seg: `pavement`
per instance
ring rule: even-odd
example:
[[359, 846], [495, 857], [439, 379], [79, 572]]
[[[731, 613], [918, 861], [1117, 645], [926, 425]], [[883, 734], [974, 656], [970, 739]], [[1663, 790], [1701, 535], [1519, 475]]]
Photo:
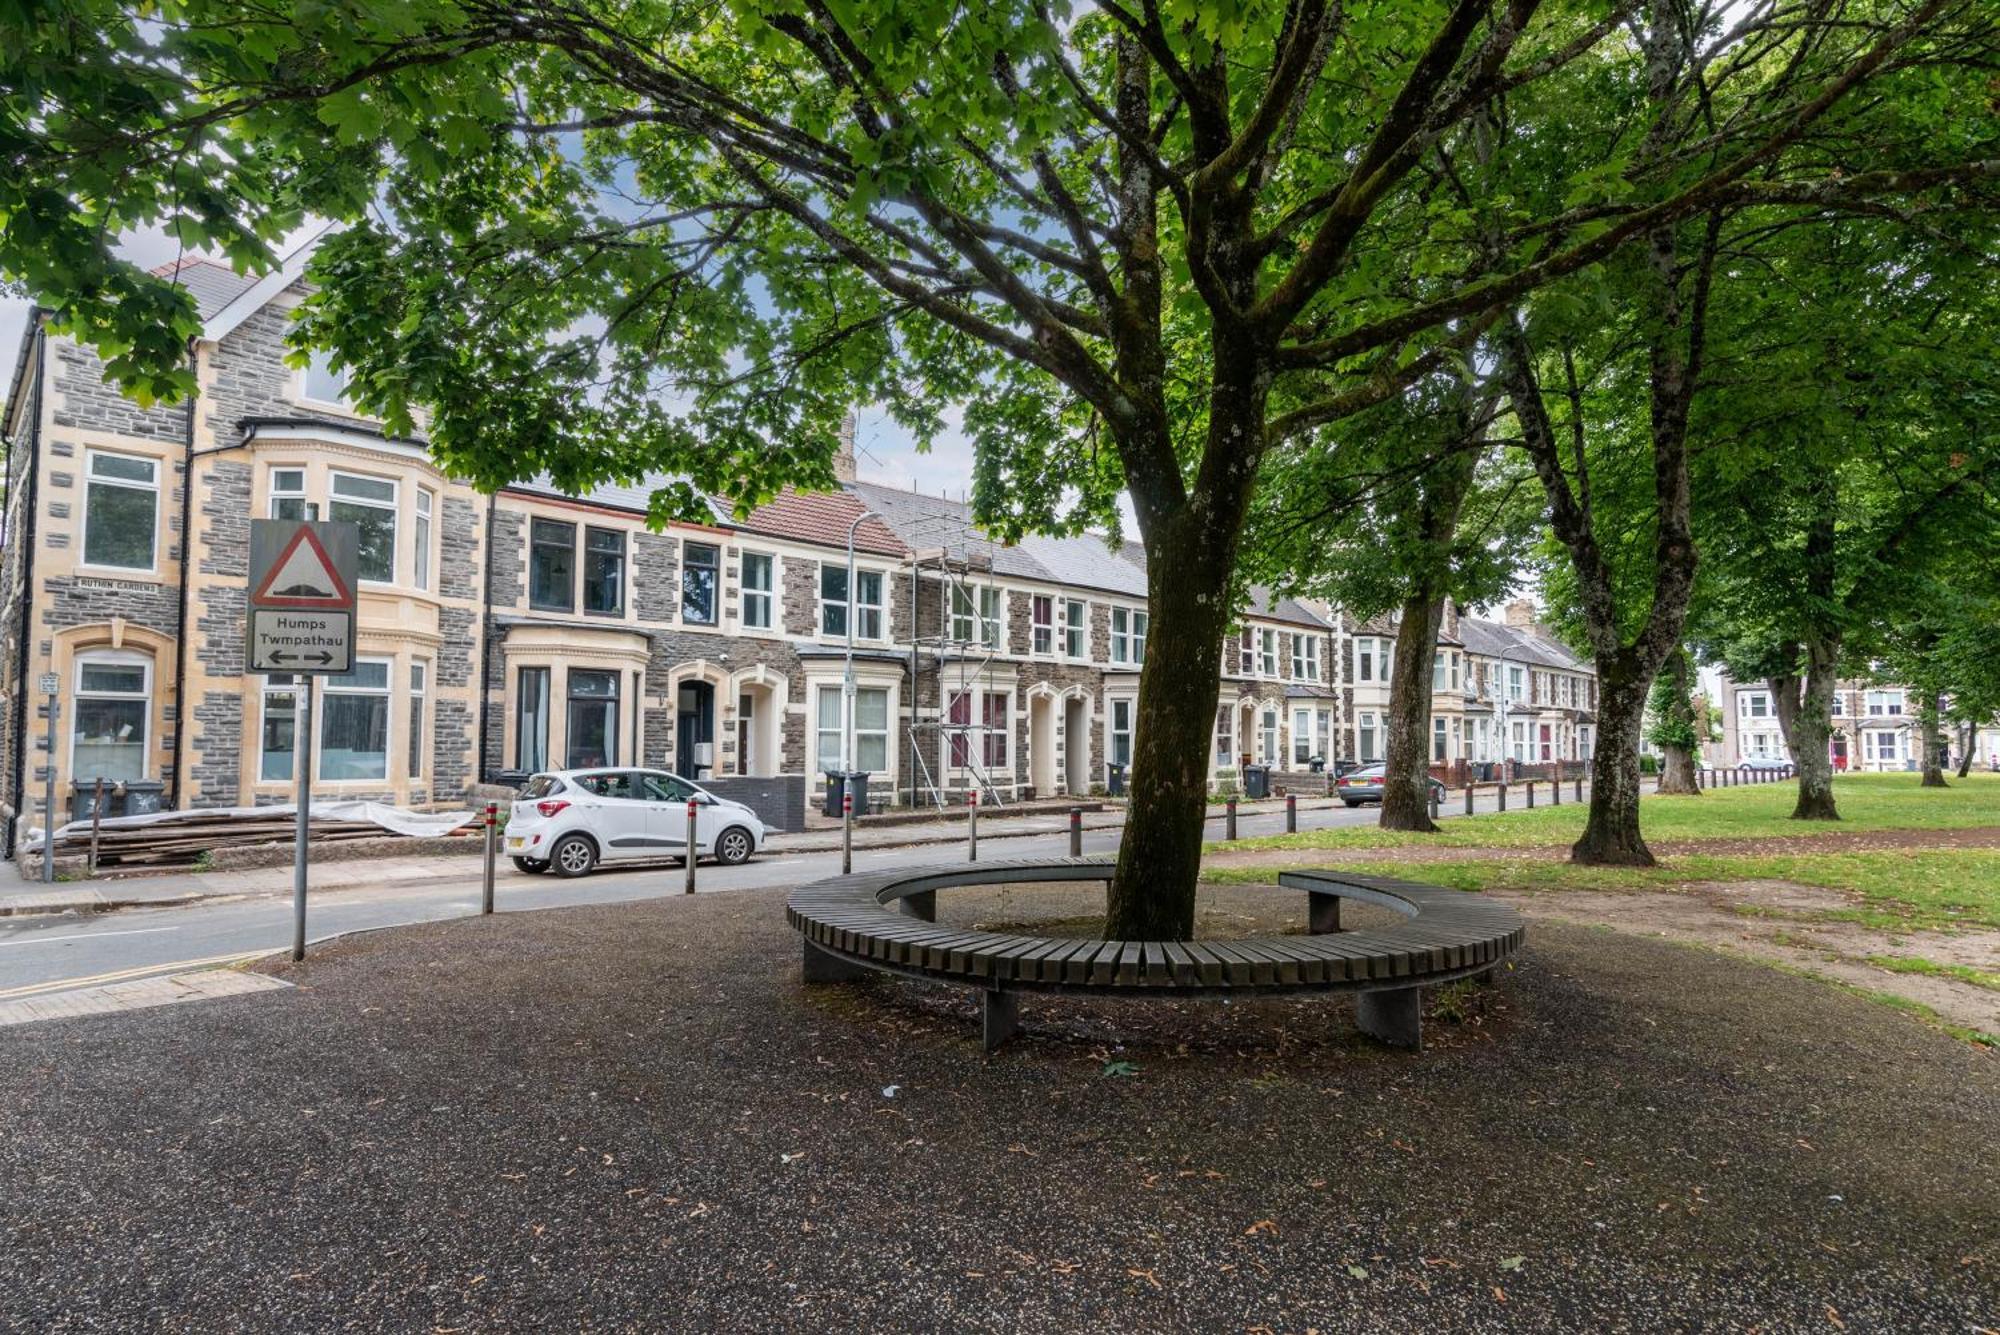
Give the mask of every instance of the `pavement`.
[[[620, 1329], [1333, 1331], [1514, 1330], [1979, 1331], [2000, 1311], [2000, 1065], [1873, 1003], [1725, 955], [1542, 922], [1500, 985], [1438, 999], [1423, 1054], [1393, 1053], [1358, 1038], [1343, 999], [1121, 1003], [1030, 997], [1023, 1038], [985, 1059], [967, 994], [894, 979], [806, 989], [775, 895], [749, 891], [434, 923], [352, 937], [267, 972], [292, 989], [0, 1030], [0, 1329]], [[1302, 899], [1233, 886], [1205, 912], [1258, 932], [1300, 917]], [[1023, 912], [1032, 890], [944, 899], [947, 922]]]
[[[290, 946], [292, 938], [291, 869], [282, 867], [27, 887], [16, 895], [53, 896], [0, 921], [0, 1002], [182, 971], [198, 961], [248, 960]], [[460, 855], [324, 862], [311, 867], [308, 940], [322, 941], [348, 933], [477, 914], [481, 903], [480, 861]], [[503, 860], [496, 871], [496, 902], [500, 913], [680, 896], [685, 882], [680, 864], [614, 864], [585, 879], [569, 881], [520, 873]], [[700, 893], [744, 889], [777, 891], [839, 871], [838, 840], [811, 832], [774, 838], [767, 852], [736, 868], [701, 864], [696, 878]], [[965, 825], [959, 822], [856, 830], [856, 866], [905, 867], [965, 857]], [[1069, 851], [1067, 816], [981, 817], [980, 848], [987, 858], [1063, 856]], [[1377, 809], [1302, 799], [1297, 820], [1301, 830], [1373, 824]], [[1082, 849], [1087, 856], [1114, 856], [1122, 833], [1122, 811], [1086, 816]], [[1284, 832], [1282, 801], [1240, 806], [1237, 832], [1245, 838]], [[1222, 838], [1225, 818], [1219, 807], [1207, 824], [1210, 838]], [[1442, 809], [1446, 819], [1462, 814], [1462, 802]], [[1492, 810], [1490, 796], [1477, 809]]]

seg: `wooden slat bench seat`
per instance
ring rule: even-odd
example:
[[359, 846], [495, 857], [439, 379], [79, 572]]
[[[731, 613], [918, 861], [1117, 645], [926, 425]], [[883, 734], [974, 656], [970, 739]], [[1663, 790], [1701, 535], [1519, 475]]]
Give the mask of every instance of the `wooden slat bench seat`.
[[[1421, 1046], [1420, 997], [1422, 988], [1490, 971], [1521, 946], [1525, 928], [1518, 912], [1477, 895], [1390, 878], [1321, 870], [1280, 871], [1278, 885], [1307, 893], [1309, 934], [1204, 942], [1086, 940], [983, 932], [933, 925], [938, 890], [1002, 884], [1110, 881], [1113, 865], [1092, 859], [989, 862], [852, 874], [803, 885], [788, 900], [787, 919], [802, 937], [804, 979], [809, 983], [846, 981], [876, 969], [978, 988], [982, 995], [986, 1046], [990, 1052], [1015, 1031], [1021, 991], [1113, 996], [1241, 996], [1336, 990], [1356, 994], [1358, 1027], [1384, 1043]], [[1404, 914], [1405, 921], [1382, 930], [1341, 931], [1339, 905], [1344, 898], [1366, 902]]]

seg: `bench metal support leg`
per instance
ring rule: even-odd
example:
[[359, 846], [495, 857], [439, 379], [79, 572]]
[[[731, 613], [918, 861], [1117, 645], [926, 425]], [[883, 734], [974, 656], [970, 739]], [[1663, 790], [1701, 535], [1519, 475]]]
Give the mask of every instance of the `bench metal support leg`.
[[898, 902], [899, 911], [908, 916], [927, 922], [936, 922], [936, 909], [937, 891], [902, 897]]
[[1356, 1024], [1361, 1031], [1388, 1045], [1413, 1049], [1421, 1049], [1421, 1024], [1420, 987], [1358, 993], [1356, 1000]]
[[998, 989], [990, 989], [982, 992], [982, 1020], [984, 1049], [992, 1053], [1018, 1031], [1018, 994]]
[[1309, 893], [1309, 932], [1315, 935], [1341, 932], [1340, 896], [1328, 894]]
[[808, 984], [846, 982], [866, 977], [872, 970], [821, 949], [810, 941], [802, 939], [802, 980]]

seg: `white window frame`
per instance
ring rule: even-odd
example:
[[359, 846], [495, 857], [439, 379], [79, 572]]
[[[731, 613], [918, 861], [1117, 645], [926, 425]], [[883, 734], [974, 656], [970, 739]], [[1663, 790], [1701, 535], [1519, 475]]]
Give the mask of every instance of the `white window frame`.
[[[83, 568], [134, 574], [157, 573], [159, 562], [160, 529], [161, 461], [151, 456], [121, 451], [85, 449], [82, 483], [83, 522], [78, 535], [78, 561]], [[147, 564], [143, 566], [113, 565], [89, 560], [89, 541], [92, 489], [99, 485], [149, 493], [153, 498], [152, 531]], [[94, 465], [98, 458], [112, 458], [145, 464], [151, 470], [151, 482], [108, 477], [101, 478], [96, 475]]]
[[[1106, 713], [1107, 741], [1106, 756], [1107, 764], [1120, 764], [1126, 769], [1128, 782], [1136, 744], [1136, 698], [1129, 696], [1118, 696], [1110, 698]], [[1120, 737], [1124, 739], [1125, 759], [1121, 762], [1118, 758]], [[1119, 722], [1122, 714], [1124, 721], [1122, 729]]]
[[1215, 730], [1215, 742], [1216, 768], [1221, 769], [1233, 768], [1236, 762], [1234, 734], [1236, 707], [1234, 703], [1223, 703], [1218, 706]]
[[[80, 701], [85, 698], [142, 702], [143, 731], [140, 740], [140, 779], [150, 778], [153, 773], [152, 735], [153, 713], [154, 662], [150, 656], [135, 651], [112, 649], [94, 649], [80, 652], [73, 661], [71, 676], [72, 687], [66, 763], [68, 776], [74, 781], [82, 778], [76, 762], [77, 722], [81, 716]], [[92, 665], [141, 668], [142, 689], [138, 692], [95, 690], [86, 692], [82, 684], [84, 668]]]
[[1130, 662], [1130, 636], [1131, 610], [1124, 607], [1113, 607], [1110, 618], [1111, 660], [1114, 664], [1126, 664]]
[[1088, 603], [1081, 599], [1068, 598], [1063, 600], [1063, 617], [1062, 630], [1065, 656], [1072, 661], [1087, 662], [1090, 657], [1090, 635]]
[[[848, 573], [844, 562], [821, 562], [815, 578], [818, 603], [817, 630], [821, 639], [846, 641], [846, 630], [834, 631], [827, 629], [826, 612], [831, 606], [841, 609], [844, 628], [848, 609], [852, 606], [856, 623], [853, 637], [856, 642], [880, 643], [886, 638], [889, 577], [886, 571], [876, 566], [857, 564], [854, 568], [854, 586], [847, 597], [830, 601], [826, 597], [826, 571], [833, 570], [844, 576]], [[878, 601], [871, 603], [861, 599], [860, 590], [864, 580], [871, 576], [875, 579]], [[875, 634], [864, 633], [871, 611], [875, 619]]]
[[[1055, 607], [1057, 600], [1053, 592], [1029, 595], [1030, 619], [1030, 650], [1035, 656], [1055, 657]], [[1046, 619], [1039, 615], [1046, 610]]]
[[1521, 665], [1509, 663], [1506, 667], [1506, 686], [1507, 698], [1510, 703], [1520, 703], [1526, 699], [1527, 686], [1525, 669]]
[[[296, 519], [303, 520], [310, 513], [308, 495], [308, 474], [304, 465], [283, 465], [270, 468], [267, 498], [267, 517], [275, 519], [286, 518], [280, 511], [282, 503], [295, 500], [299, 505]], [[297, 487], [281, 486], [280, 479], [294, 476], [297, 480]]]
[[[395, 712], [395, 659], [386, 657], [356, 655], [353, 660], [354, 669], [365, 663], [384, 665], [384, 684], [382, 688], [332, 685], [333, 677], [321, 677], [315, 695], [318, 705], [313, 723], [315, 743], [314, 747], [315, 783], [333, 783], [386, 785], [391, 782], [390, 757], [395, 754], [398, 739]], [[325, 718], [331, 698], [338, 695], [381, 697], [386, 700], [382, 775], [335, 778], [326, 774]]]
[[1267, 678], [1277, 678], [1279, 671], [1276, 644], [1276, 630], [1269, 628], [1259, 628], [1257, 642], [1258, 666], [1260, 675]]
[[[333, 408], [352, 416], [354, 411], [347, 396], [347, 388], [351, 381], [351, 374], [345, 369], [336, 371], [331, 364], [332, 352], [328, 349], [314, 348], [309, 352], [307, 365], [298, 369], [295, 385], [295, 392], [302, 403]], [[312, 393], [312, 377], [316, 368], [329, 377], [338, 376], [340, 387], [335, 397], [328, 398]]]
[[[750, 631], [775, 631], [777, 557], [772, 553], [755, 550], [742, 550], [739, 557], [740, 622], [743, 628]], [[752, 585], [748, 578], [752, 561], [762, 561], [767, 583], [761, 588]], [[758, 622], [751, 620], [751, 607], [759, 601], [763, 609], [763, 620]]]
[[1900, 689], [1874, 689], [1866, 692], [1865, 707], [1867, 717], [1898, 717], [1905, 713], [1906, 694]]
[[1295, 706], [1292, 712], [1292, 765], [1303, 768], [1314, 755], [1320, 754], [1316, 747], [1315, 710], [1310, 705], [1302, 707]]
[[1449, 733], [1447, 721], [1442, 715], [1434, 715], [1431, 743], [1431, 763], [1445, 763], [1449, 757]]
[[1295, 632], [1292, 637], [1292, 670], [1294, 679], [1317, 682], [1320, 678], [1319, 663], [1320, 640], [1318, 636]]
[[405, 738], [404, 753], [408, 780], [412, 783], [422, 781], [429, 770], [427, 762], [428, 748], [424, 744], [428, 731], [428, 687], [431, 666], [428, 660], [411, 659], [408, 672], [409, 697], [404, 712], [410, 736]]
[[1363, 765], [1374, 763], [1383, 758], [1376, 752], [1379, 736], [1378, 716], [1374, 711], [1363, 710], [1357, 716], [1356, 760]]
[[[335, 503], [384, 511], [391, 516], [392, 528], [390, 544], [391, 566], [388, 579], [379, 580], [358, 574], [360, 583], [393, 586], [397, 583], [397, 564], [401, 529], [400, 502], [403, 493], [400, 479], [344, 470], [332, 470], [328, 475], [326, 517], [332, 518], [332, 507]], [[342, 479], [385, 485], [390, 488], [391, 496], [387, 501], [374, 498], [343, 495], [338, 490]]]
[[412, 581], [415, 588], [427, 590], [431, 587], [431, 550], [436, 493], [421, 485], [416, 488], [416, 503], [415, 507]]

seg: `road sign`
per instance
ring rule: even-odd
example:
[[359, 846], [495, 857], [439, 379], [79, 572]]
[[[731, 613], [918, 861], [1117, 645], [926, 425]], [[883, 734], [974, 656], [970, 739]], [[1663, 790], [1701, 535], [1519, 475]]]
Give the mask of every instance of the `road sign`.
[[344, 611], [296, 611], [288, 609], [254, 608], [249, 613], [249, 640], [247, 670], [257, 672], [344, 674], [352, 671], [352, 614]]
[[358, 527], [354, 523], [252, 519], [248, 611], [246, 630], [246, 669], [252, 672], [338, 675], [351, 672], [359, 540]]

